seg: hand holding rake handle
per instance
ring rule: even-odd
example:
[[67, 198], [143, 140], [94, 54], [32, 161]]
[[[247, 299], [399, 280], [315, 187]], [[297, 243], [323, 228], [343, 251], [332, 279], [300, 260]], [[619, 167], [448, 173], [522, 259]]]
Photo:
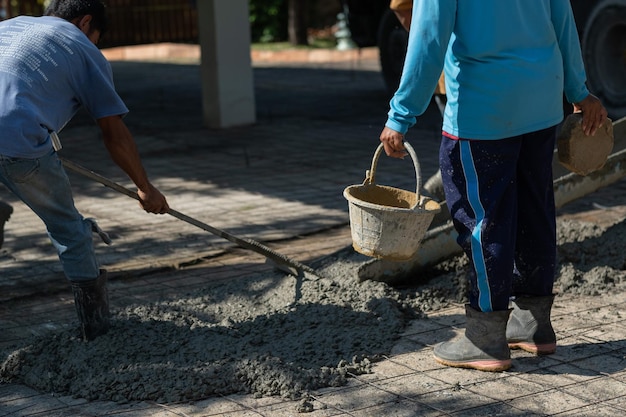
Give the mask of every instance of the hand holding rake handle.
[[[254, 240], [240, 238], [229, 233], [209, 225], [175, 210], [170, 208], [167, 213], [181, 220], [232, 242], [243, 248], [251, 250], [264, 256], [275, 263], [278, 268], [292, 274], [294, 273], [291, 268], [295, 269], [295, 275], [300, 276], [306, 273], [312, 275], [314, 279], [320, 279], [315, 270], [308, 266], [291, 259]], [[137, 193], [105, 177], [64, 158], [60, 159], [64, 167], [70, 170], [102, 184], [112, 189], [128, 196], [139, 201], [139, 197]]]

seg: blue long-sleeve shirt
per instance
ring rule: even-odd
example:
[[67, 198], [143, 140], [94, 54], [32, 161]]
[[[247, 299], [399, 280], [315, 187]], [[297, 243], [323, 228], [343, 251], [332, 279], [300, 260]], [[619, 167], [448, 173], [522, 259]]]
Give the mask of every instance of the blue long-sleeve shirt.
[[416, 123], [416, 118], [426, 110], [442, 70], [445, 74], [448, 100], [444, 114], [443, 131], [452, 136], [470, 139], [502, 139], [546, 128], [558, 124], [563, 118], [562, 96], [564, 91], [568, 101], [574, 103], [583, 100], [589, 93], [585, 85], [586, 78], [578, 36], [569, 0], [415, 0], [407, 53], [403, 72], [399, 87], [391, 101], [386, 126], [403, 134]]

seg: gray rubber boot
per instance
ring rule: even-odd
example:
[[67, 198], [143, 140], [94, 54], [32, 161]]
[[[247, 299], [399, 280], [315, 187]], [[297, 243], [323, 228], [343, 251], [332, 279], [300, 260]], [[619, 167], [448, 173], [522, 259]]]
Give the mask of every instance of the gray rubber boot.
[[512, 310], [489, 312], [481, 312], [466, 304], [466, 316], [467, 322], [464, 335], [454, 340], [436, 345], [433, 352], [436, 361], [447, 366], [477, 369], [483, 371], [503, 371], [511, 367], [510, 351], [505, 337], [507, 321]]
[[109, 330], [110, 322], [110, 317], [107, 284], [107, 274], [105, 270], [101, 270], [101, 274], [98, 278], [89, 281], [71, 282], [77, 315], [79, 320], [81, 338], [85, 341], [90, 341], [101, 335], [105, 334]]
[[554, 299], [553, 295], [549, 296], [535, 297], [521, 297], [513, 301], [513, 311], [510, 317], [506, 333], [508, 344], [511, 349], [521, 349], [539, 355], [547, 355], [556, 352], [556, 336], [551, 323], [550, 314]]

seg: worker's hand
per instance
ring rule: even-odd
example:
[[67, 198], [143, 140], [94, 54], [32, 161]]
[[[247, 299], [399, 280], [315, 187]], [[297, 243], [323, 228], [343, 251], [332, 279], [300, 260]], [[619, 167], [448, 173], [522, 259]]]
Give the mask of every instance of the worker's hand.
[[605, 122], [608, 114], [606, 110], [600, 101], [596, 96], [589, 94], [586, 98], [579, 102], [573, 104], [575, 113], [582, 112], [582, 130], [587, 135], [594, 135], [599, 127]]
[[404, 135], [394, 130], [387, 127], [384, 127], [383, 131], [382, 131], [380, 136], [380, 140], [383, 144], [385, 152], [388, 156], [403, 159], [407, 154], [403, 144], [404, 139]]
[[142, 190], [138, 190], [138, 194], [141, 207], [146, 211], [150, 213], [159, 214], [164, 214], [168, 212], [169, 206], [165, 197], [159, 190], [150, 184], [146, 189]]

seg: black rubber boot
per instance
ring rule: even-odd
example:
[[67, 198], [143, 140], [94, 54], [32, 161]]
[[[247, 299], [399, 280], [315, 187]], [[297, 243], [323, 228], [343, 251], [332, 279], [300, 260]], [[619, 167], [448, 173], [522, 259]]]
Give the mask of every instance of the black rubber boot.
[[9, 219], [13, 211], [13, 207], [8, 204], [0, 201], [0, 248], [2, 247], [4, 240], [4, 228], [5, 224]]
[[491, 312], [481, 312], [466, 304], [466, 316], [467, 322], [464, 335], [454, 340], [436, 345], [433, 352], [436, 361], [447, 366], [476, 369], [483, 371], [503, 371], [511, 367], [510, 351], [506, 339], [506, 326], [511, 310]]
[[98, 278], [89, 281], [71, 282], [77, 315], [79, 320], [81, 338], [85, 341], [90, 341], [101, 335], [107, 333], [110, 325], [110, 319], [107, 284], [107, 272], [101, 269], [101, 273]]
[[528, 352], [540, 355], [547, 355], [556, 352], [556, 336], [551, 323], [550, 314], [554, 299], [553, 295], [548, 296], [534, 297], [521, 297], [513, 301], [513, 311], [510, 317], [506, 333], [508, 344], [511, 349], [522, 349]]

